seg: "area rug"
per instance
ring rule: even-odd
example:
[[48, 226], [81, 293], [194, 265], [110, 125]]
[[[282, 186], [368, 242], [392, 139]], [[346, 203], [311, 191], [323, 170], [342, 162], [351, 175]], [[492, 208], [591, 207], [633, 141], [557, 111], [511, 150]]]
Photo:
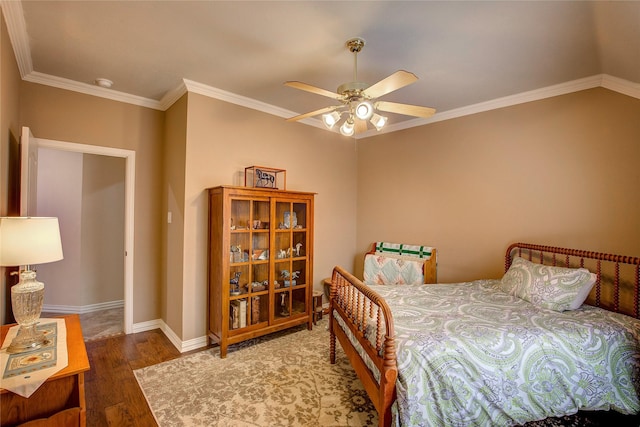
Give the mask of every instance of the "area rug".
[[329, 363], [329, 335], [327, 329], [328, 322], [326, 318], [316, 324], [312, 331], [300, 327], [230, 346], [225, 359], [220, 359], [218, 347], [134, 371], [136, 377], [159, 426], [377, 426], [377, 414], [356, 374], [341, 351], [335, 365]]
[[[336, 365], [329, 364], [329, 345], [328, 322], [325, 317], [310, 332], [304, 326], [254, 339], [229, 347], [227, 357], [220, 360], [218, 347], [134, 371], [135, 376], [160, 427], [195, 426], [275, 426], [376, 426], [378, 421], [377, 414], [348, 360], [338, 345]], [[529, 423], [525, 427], [548, 427], [624, 425], [638, 426], [637, 417], [632, 425], [623, 417], [582, 412], [572, 416]]]

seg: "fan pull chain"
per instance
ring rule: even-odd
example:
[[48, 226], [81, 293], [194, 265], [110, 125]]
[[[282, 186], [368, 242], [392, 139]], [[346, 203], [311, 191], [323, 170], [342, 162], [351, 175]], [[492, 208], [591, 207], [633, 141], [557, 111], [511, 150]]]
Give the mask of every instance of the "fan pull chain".
[[358, 52], [356, 51], [354, 51], [354, 77], [353, 81], [356, 82], [358, 81], [357, 74], [357, 58]]

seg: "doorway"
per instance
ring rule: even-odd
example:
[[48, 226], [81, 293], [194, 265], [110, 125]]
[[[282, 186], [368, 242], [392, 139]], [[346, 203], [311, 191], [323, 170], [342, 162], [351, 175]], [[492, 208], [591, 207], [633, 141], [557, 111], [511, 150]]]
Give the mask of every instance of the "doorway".
[[[107, 279], [97, 283], [97, 288], [87, 294], [101, 293], [108, 300], [119, 293], [125, 301], [119, 300], [103, 303], [91, 303], [90, 297], [74, 295], [72, 290], [70, 295], [76, 298], [73, 307], [81, 307], [89, 312], [102, 309], [119, 302], [123, 310], [123, 320], [124, 333], [129, 334], [133, 332], [133, 243], [135, 152], [127, 150], [81, 144], [32, 137], [28, 128], [23, 128], [22, 149], [30, 153], [27, 157], [29, 181], [28, 185], [31, 189], [28, 198], [37, 200], [37, 196], [39, 185], [36, 171], [38, 167], [38, 152], [47, 153], [42, 159], [43, 163], [52, 153], [54, 158], [66, 153], [75, 158], [72, 163], [79, 158], [86, 161], [89, 168], [104, 167], [121, 164], [119, 173], [123, 173], [121, 186], [124, 192], [121, 212], [123, 216], [118, 227], [116, 218], [115, 222], [122, 236], [119, 243], [120, 249], [116, 247], [110, 255], [100, 254], [95, 254], [89, 259], [79, 265], [68, 266], [69, 271], [80, 271], [84, 268], [99, 267], [99, 256], [108, 256], [123, 259], [123, 271], [121, 275], [124, 279], [123, 289], [108, 289], [111, 282]], [[92, 231], [84, 234], [93, 234], [95, 238], [100, 238], [100, 224], [93, 224]], [[49, 266], [45, 264], [40, 266], [40, 270], [44, 272]], [[102, 220], [113, 222], [107, 214]], [[40, 210], [36, 201], [35, 211], [40, 215]], [[87, 215], [86, 218], [94, 218], [98, 215]], [[61, 233], [65, 233], [61, 223]], [[60, 310], [65, 311], [63, 306]]]

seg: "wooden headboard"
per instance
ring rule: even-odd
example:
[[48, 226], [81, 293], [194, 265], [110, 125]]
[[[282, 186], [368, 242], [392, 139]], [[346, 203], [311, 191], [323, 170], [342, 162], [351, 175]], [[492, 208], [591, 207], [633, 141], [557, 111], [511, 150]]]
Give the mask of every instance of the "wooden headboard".
[[541, 264], [576, 268], [581, 267], [586, 268], [598, 276], [596, 283], [586, 301], [587, 304], [603, 308], [610, 311], [622, 313], [640, 319], [640, 257], [635, 257], [609, 254], [572, 249], [524, 243], [514, 243], [507, 249], [505, 259], [505, 272], [508, 270], [514, 257], [518, 256]]

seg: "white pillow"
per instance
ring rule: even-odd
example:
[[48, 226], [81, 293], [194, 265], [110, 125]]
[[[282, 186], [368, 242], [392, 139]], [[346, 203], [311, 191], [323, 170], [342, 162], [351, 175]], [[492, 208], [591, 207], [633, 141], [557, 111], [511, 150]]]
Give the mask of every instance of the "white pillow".
[[574, 310], [580, 307], [586, 299], [595, 283], [597, 276], [584, 268], [571, 268], [548, 266], [534, 263], [520, 257], [515, 257], [509, 269], [502, 279], [500, 288], [505, 292], [528, 301], [537, 306], [557, 311]]

